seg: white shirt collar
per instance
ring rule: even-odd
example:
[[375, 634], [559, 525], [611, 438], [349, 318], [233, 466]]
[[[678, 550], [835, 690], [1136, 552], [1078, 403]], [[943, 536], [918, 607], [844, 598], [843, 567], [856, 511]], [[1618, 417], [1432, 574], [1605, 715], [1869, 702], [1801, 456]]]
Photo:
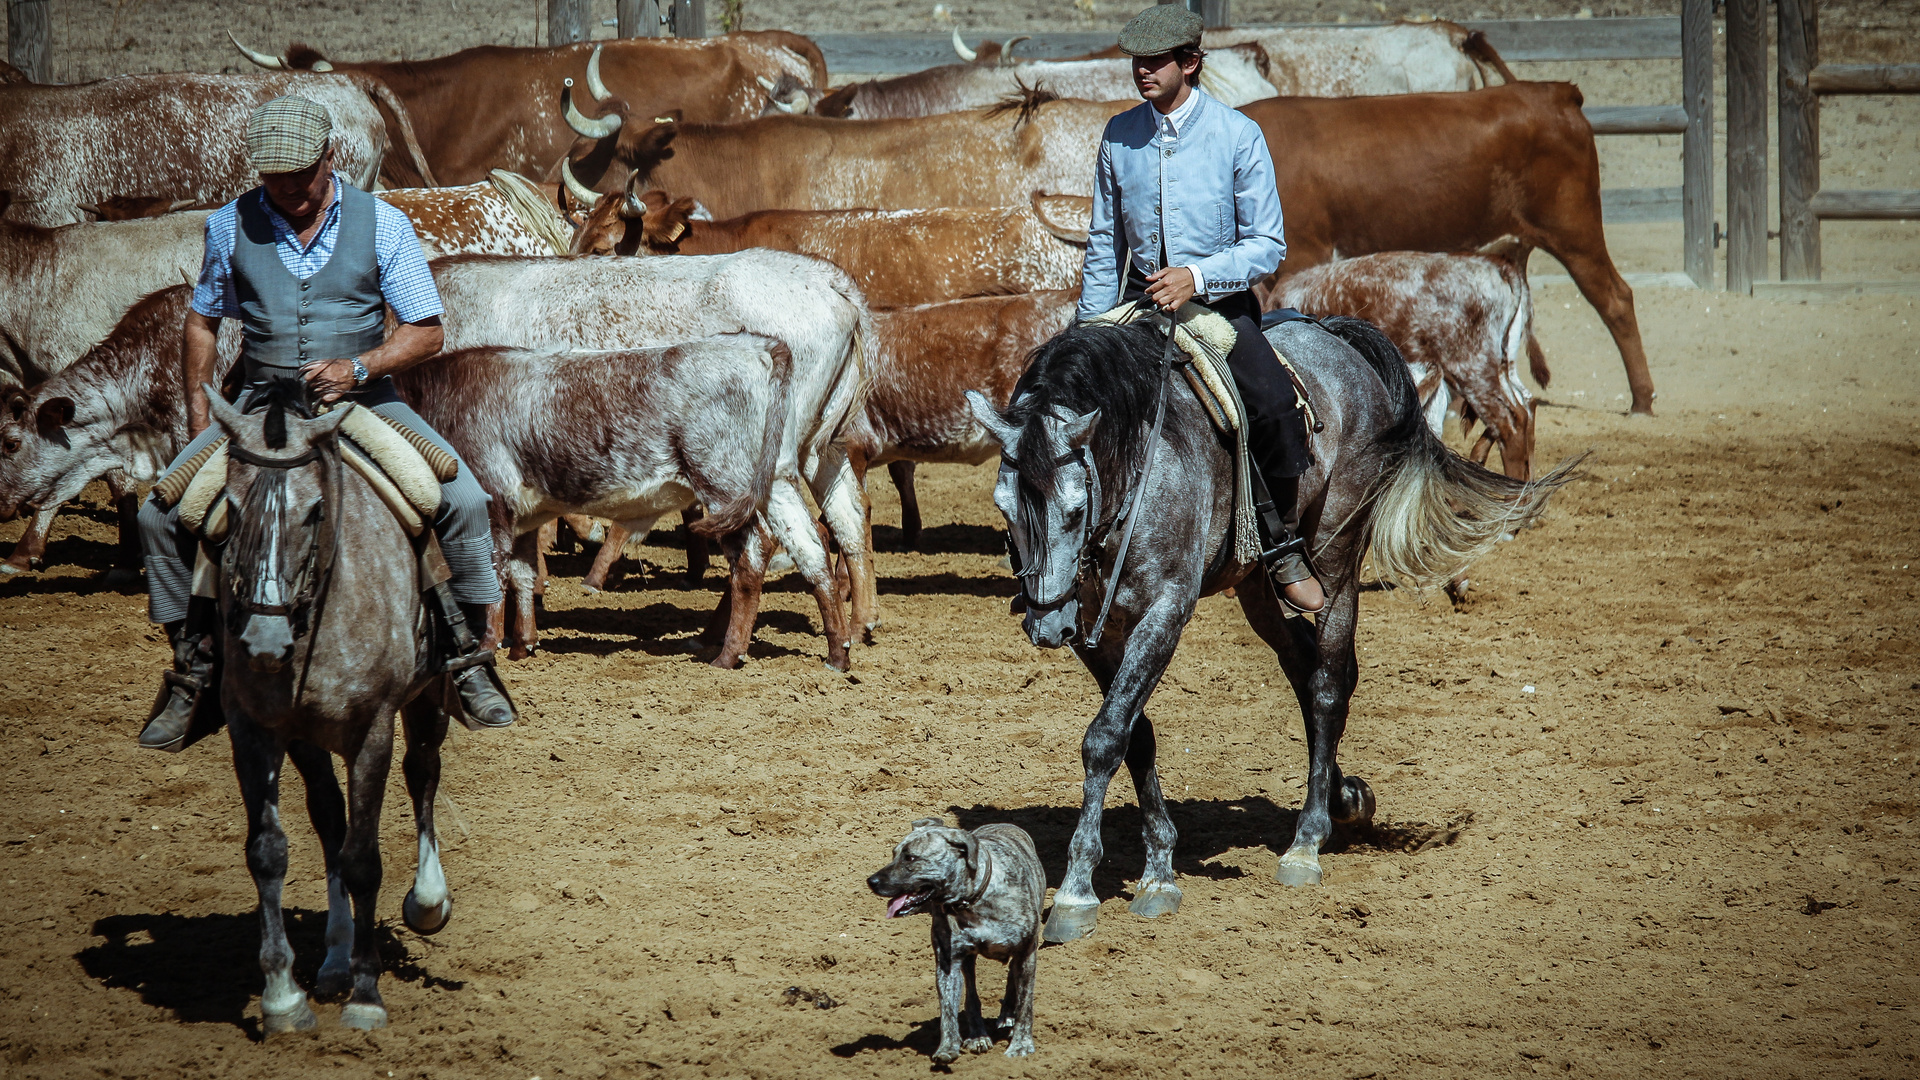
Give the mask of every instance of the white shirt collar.
[[1155, 110], [1157, 130], [1164, 134], [1170, 131], [1176, 138], [1195, 112], [1203, 92], [1197, 85], [1190, 89], [1187, 100], [1168, 114], [1162, 114]]

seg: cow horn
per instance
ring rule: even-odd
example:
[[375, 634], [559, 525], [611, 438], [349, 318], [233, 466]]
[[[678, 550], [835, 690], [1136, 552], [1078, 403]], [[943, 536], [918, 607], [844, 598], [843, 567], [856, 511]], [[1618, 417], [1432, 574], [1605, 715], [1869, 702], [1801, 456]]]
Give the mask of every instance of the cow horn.
[[757, 76], [756, 81], [771, 95], [775, 93], [777, 89], [777, 83], [774, 81], [764, 76]]
[[963, 61], [971, 63], [977, 59], [977, 53], [964, 45], [957, 27], [952, 30], [952, 43], [956, 52]]
[[603, 46], [596, 44], [592, 52], [586, 69], [587, 88], [597, 102], [603, 102], [612, 96], [602, 79], [600, 73], [600, 63]]
[[635, 220], [643, 218], [646, 212], [646, 205], [634, 194], [630, 185], [625, 194], [618, 214], [624, 219]]
[[564, 158], [561, 162], [561, 172], [564, 185], [569, 195], [585, 209], [590, 210], [594, 207], [599, 197], [599, 193], [581, 183], [572, 173], [569, 160]]
[[573, 81], [569, 78], [564, 80], [563, 97], [566, 121], [569, 127], [582, 136], [597, 139], [610, 137], [620, 130], [622, 118], [616, 113], [596, 119], [589, 119], [578, 111], [572, 100], [571, 93]]
[[328, 61], [324, 59], [319, 59], [312, 62], [308, 69], [316, 73], [327, 73], [335, 70], [333, 65]]
[[236, 36], [229, 30], [229, 39], [242, 55], [258, 67], [270, 70], [286, 70], [286, 65], [281, 58], [255, 51], [239, 42]]
[[791, 115], [804, 110], [802, 110], [797, 106], [781, 100], [777, 98], [770, 98], [770, 104], [783, 113]]
[[1014, 47], [1021, 42], [1032, 40], [1030, 35], [1022, 35], [1011, 38], [1002, 48], [998, 62], [999, 67], [1011, 67], [1016, 63], [1014, 56]]

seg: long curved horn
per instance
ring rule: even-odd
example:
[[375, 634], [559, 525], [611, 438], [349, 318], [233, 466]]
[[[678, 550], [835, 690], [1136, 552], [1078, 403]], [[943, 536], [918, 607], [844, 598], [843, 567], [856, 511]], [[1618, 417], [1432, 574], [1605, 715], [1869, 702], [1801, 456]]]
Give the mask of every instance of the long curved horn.
[[571, 95], [573, 81], [569, 78], [564, 80], [563, 97], [566, 121], [569, 127], [582, 136], [597, 139], [610, 137], [620, 130], [622, 117], [615, 113], [596, 119], [590, 119], [579, 112], [573, 102]]
[[561, 172], [564, 186], [570, 196], [586, 210], [591, 210], [597, 202], [600, 194], [581, 183], [571, 171], [569, 159], [563, 158], [561, 162]]
[[286, 70], [286, 65], [281, 58], [262, 53], [251, 49], [238, 41], [237, 37], [229, 29], [229, 39], [240, 53], [251, 62], [261, 68], [271, 70]]
[[603, 46], [596, 44], [590, 56], [586, 71], [587, 87], [597, 102], [603, 102], [612, 96], [602, 80], [600, 72], [600, 63]]
[[618, 212], [623, 219], [636, 220], [643, 218], [646, 212], [646, 206], [634, 193], [630, 184]]
[[1004, 67], [1011, 67], [1016, 63], [1014, 56], [1014, 47], [1021, 42], [1031, 40], [1031, 35], [1021, 35], [1012, 38], [1002, 47], [997, 66]]
[[756, 81], [771, 95], [775, 93], [777, 89], [777, 83], [763, 75], [756, 77]]
[[794, 105], [776, 98], [770, 98], [769, 103], [774, 107], [783, 113], [791, 115], [796, 113], [805, 111]]
[[963, 61], [971, 63], [977, 60], [977, 53], [973, 50], [966, 47], [961, 38], [959, 30], [956, 26], [952, 32], [952, 43], [956, 52]]

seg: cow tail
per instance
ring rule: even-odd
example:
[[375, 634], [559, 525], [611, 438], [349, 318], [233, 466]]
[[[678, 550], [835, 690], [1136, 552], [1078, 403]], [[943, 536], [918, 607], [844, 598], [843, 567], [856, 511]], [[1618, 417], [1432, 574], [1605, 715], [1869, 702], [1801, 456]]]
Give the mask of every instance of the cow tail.
[[411, 158], [413, 167], [426, 187], [440, 187], [434, 177], [423, 151], [418, 142], [408, 111], [391, 89], [381, 79], [368, 77], [365, 87], [368, 93], [393, 114], [404, 144]]
[[1549, 495], [1570, 480], [1583, 455], [1565, 462], [1538, 481], [1520, 481], [1483, 468], [1449, 449], [1424, 421], [1407, 363], [1395, 345], [1372, 324], [1360, 319], [1339, 317], [1322, 320], [1326, 329], [1356, 349], [1381, 379], [1395, 404], [1395, 420], [1375, 438], [1387, 456], [1370, 497], [1369, 548], [1375, 574], [1384, 582], [1421, 591], [1448, 584], [1508, 534], [1532, 525], [1544, 512]]
[[1480, 67], [1483, 80], [1490, 83], [1486, 78], [1485, 65], [1490, 65], [1500, 74], [1506, 84], [1511, 84], [1519, 81], [1487, 38], [1484, 32], [1479, 30], [1469, 30], [1462, 46], [1464, 53]]
[[852, 376], [854, 388], [846, 406], [835, 419], [830, 442], [837, 443], [843, 442], [854, 425], [862, 415], [870, 388], [875, 358], [872, 351], [878, 339], [873, 326], [871, 313], [859, 288], [848, 276], [835, 288], [856, 310], [856, 319], [842, 370]]
[[723, 536], [744, 527], [756, 511], [766, 505], [777, 468], [789, 406], [793, 367], [792, 353], [787, 345], [775, 339], [763, 339], [771, 367], [766, 419], [761, 446], [755, 461], [753, 491], [721, 507], [709, 506], [707, 515], [688, 526], [690, 531], [702, 536], [713, 537]]

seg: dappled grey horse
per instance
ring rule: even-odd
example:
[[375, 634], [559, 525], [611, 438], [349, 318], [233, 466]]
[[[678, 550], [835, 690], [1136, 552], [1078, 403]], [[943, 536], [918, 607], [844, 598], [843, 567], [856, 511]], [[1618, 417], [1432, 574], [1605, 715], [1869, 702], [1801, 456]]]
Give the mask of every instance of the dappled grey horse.
[[1029, 637], [1044, 649], [1070, 643], [1106, 695], [1083, 740], [1084, 804], [1046, 930], [1048, 941], [1072, 940], [1093, 931], [1098, 907], [1091, 875], [1102, 854], [1101, 821], [1108, 784], [1124, 759], [1143, 811], [1146, 865], [1130, 909], [1149, 918], [1176, 910], [1181, 899], [1171, 862], [1176, 835], [1156, 776], [1154, 727], [1143, 711], [1201, 597], [1233, 587], [1254, 630], [1275, 650], [1305, 718], [1310, 758], [1304, 804], [1276, 877], [1290, 886], [1319, 883], [1318, 854], [1333, 824], [1370, 821], [1375, 800], [1364, 780], [1342, 775], [1335, 757], [1357, 679], [1354, 650], [1362, 558], [1387, 582], [1422, 587], [1443, 585], [1505, 533], [1533, 522], [1569, 467], [1526, 484], [1485, 470], [1447, 449], [1425, 426], [1406, 363], [1392, 343], [1362, 319], [1338, 318], [1276, 326], [1267, 336], [1299, 371], [1323, 428], [1312, 438], [1313, 466], [1299, 481], [1300, 530], [1328, 599], [1313, 621], [1287, 618], [1265, 573], [1235, 559], [1233, 450], [1163, 354], [1162, 320], [1071, 327], [1037, 350], [1004, 415], [971, 391], [972, 411], [1004, 447], [994, 501], [1008, 519]]
[[[290, 756], [305, 782], [309, 814], [321, 841], [328, 884], [327, 951], [314, 988], [318, 998], [349, 997], [339, 1018], [345, 1027], [384, 1027], [388, 1018], [379, 992], [375, 908], [382, 872], [377, 834], [391, 757], [395, 713], [404, 707], [407, 750], [402, 766], [415, 810], [419, 860], [414, 883], [403, 904], [403, 919], [418, 933], [437, 933], [451, 916], [451, 900], [438, 858], [433, 812], [447, 722], [448, 676], [429, 673], [427, 629], [416, 552], [397, 516], [358, 472], [343, 466], [337, 430], [348, 409], [310, 420], [299, 383], [283, 380], [265, 392], [265, 410], [244, 414], [208, 390], [214, 417], [230, 438], [227, 492], [228, 532], [217, 580], [224, 676], [221, 695], [248, 820], [247, 859], [260, 899], [263, 1028], [267, 1034], [314, 1027], [316, 1017], [291, 972], [293, 955], [282, 922], [281, 893], [289, 859], [278, 804], [283, 759]], [[348, 783], [344, 802], [333, 774], [330, 753], [345, 759]]]

